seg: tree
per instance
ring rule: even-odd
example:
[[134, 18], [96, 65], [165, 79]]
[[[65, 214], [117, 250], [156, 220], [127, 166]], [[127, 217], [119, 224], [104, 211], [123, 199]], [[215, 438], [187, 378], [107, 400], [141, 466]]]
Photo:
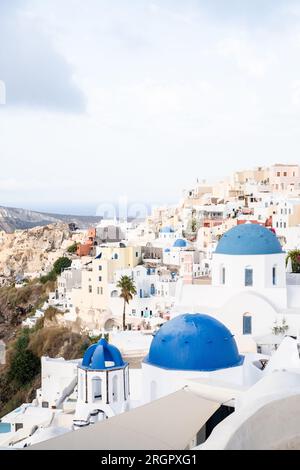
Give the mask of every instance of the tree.
[[55, 262], [53, 266], [53, 270], [56, 275], [60, 275], [63, 270], [70, 267], [72, 263], [72, 261], [67, 257], [59, 257]]
[[20, 386], [26, 385], [28, 383], [39, 373], [40, 369], [40, 359], [31, 352], [28, 347], [29, 345], [29, 330], [24, 329], [15, 344], [12, 357], [10, 362], [10, 366], [8, 374], [10, 380], [12, 380]]
[[134, 283], [132, 279], [128, 276], [124, 275], [125, 276], [121, 276], [120, 280], [118, 281], [117, 286], [121, 291], [120, 297], [123, 298], [124, 302], [123, 313], [123, 319], [122, 323], [123, 331], [127, 330], [126, 329], [126, 306], [136, 293], [136, 288]]
[[75, 243], [74, 243], [67, 248], [67, 252], [71, 254], [72, 254], [76, 253], [78, 245], [76, 241]]
[[194, 217], [191, 222], [191, 228], [192, 232], [196, 232], [197, 228], [197, 221]]
[[295, 273], [300, 273], [300, 250], [296, 249], [292, 250], [290, 250], [286, 258], [286, 264], [287, 264], [289, 259], [291, 260], [292, 266], [292, 272]]

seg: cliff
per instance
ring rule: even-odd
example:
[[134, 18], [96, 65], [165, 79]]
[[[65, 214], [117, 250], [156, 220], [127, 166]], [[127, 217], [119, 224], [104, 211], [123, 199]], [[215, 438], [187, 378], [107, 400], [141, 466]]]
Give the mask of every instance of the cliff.
[[6, 207], [0, 206], [0, 230], [10, 233], [20, 229], [27, 229], [38, 226], [43, 226], [55, 223], [60, 223], [62, 222], [66, 224], [72, 223], [81, 228], [86, 228], [90, 225], [94, 225], [100, 221], [102, 217], [86, 216], [63, 215], [55, 214], [51, 214], [27, 210], [23, 209]]
[[0, 232], [0, 275], [6, 278], [19, 274], [47, 272], [50, 270], [55, 260], [64, 254], [67, 248], [76, 241], [81, 242], [84, 234], [70, 231], [68, 225], [61, 223], [56, 223], [50, 225], [24, 230], [16, 231], [13, 233]]

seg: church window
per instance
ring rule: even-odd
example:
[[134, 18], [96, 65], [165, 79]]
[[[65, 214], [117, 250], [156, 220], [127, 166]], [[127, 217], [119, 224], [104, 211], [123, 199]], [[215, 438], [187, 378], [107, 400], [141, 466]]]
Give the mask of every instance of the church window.
[[92, 389], [93, 401], [100, 400], [102, 399], [102, 381], [100, 377], [93, 377], [92, 380]]
[[273, 266], [272, 269], [272, 283], [274, 287], [277, 283], [277, 273], [276, 266]]
[[225, 285], [226, 277], [226, 271], [224, 266], [222, 266], [221, 269], [221, 284], [224, 285]]
[[118, 399], [118, 377], [115, 375], [113, 378], [113, 401], [117, 401]]
[[253, 286], [253, 269], [250, 267], [246, 267], [245, 270], [245, 286]]
[[247, 313], [243, 315], [243, 335], [252, 334], [252, 318], [250, 314]]

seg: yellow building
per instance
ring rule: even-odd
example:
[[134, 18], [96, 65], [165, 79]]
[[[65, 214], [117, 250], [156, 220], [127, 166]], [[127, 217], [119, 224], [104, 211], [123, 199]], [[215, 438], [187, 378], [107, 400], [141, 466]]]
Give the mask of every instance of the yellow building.
[[82, 312], [86, 312], [90, 309], [98, 309], [103, 310], [108, 308], [109, 300], [113, 294], [114, 288], [114, 273], [118, 270], [129, 268], [133, 268], [139, 264], [142, 259], [141, 248], [132, 246], [122, 247], [109, 247], [98, 247], [98, 255], [82, 270], [82, 283], [80, 289], [73, 289], [71, 296], [73, 306]]

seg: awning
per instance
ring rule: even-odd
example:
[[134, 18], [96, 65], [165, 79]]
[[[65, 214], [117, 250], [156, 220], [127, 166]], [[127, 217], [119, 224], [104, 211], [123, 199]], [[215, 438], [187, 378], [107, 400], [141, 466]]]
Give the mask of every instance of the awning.
[[56, 450], [134, 450], [173, 450], [184, 450], [202, 427], [220, 406], [218, 402], [207, 400], [190, 391], [185, 389], [172, 394], [109, 419], [46, 441], [27, 448], [31, 450], [47, 449]]
[[242, 385], [231, 383], [215, 378], [198, 378], [186, 380], [186, 384], [189, 390], [206, 399], [213, 400], [221, 404], [226, 404], [228, 405], [246, 391], [248, 387]]

